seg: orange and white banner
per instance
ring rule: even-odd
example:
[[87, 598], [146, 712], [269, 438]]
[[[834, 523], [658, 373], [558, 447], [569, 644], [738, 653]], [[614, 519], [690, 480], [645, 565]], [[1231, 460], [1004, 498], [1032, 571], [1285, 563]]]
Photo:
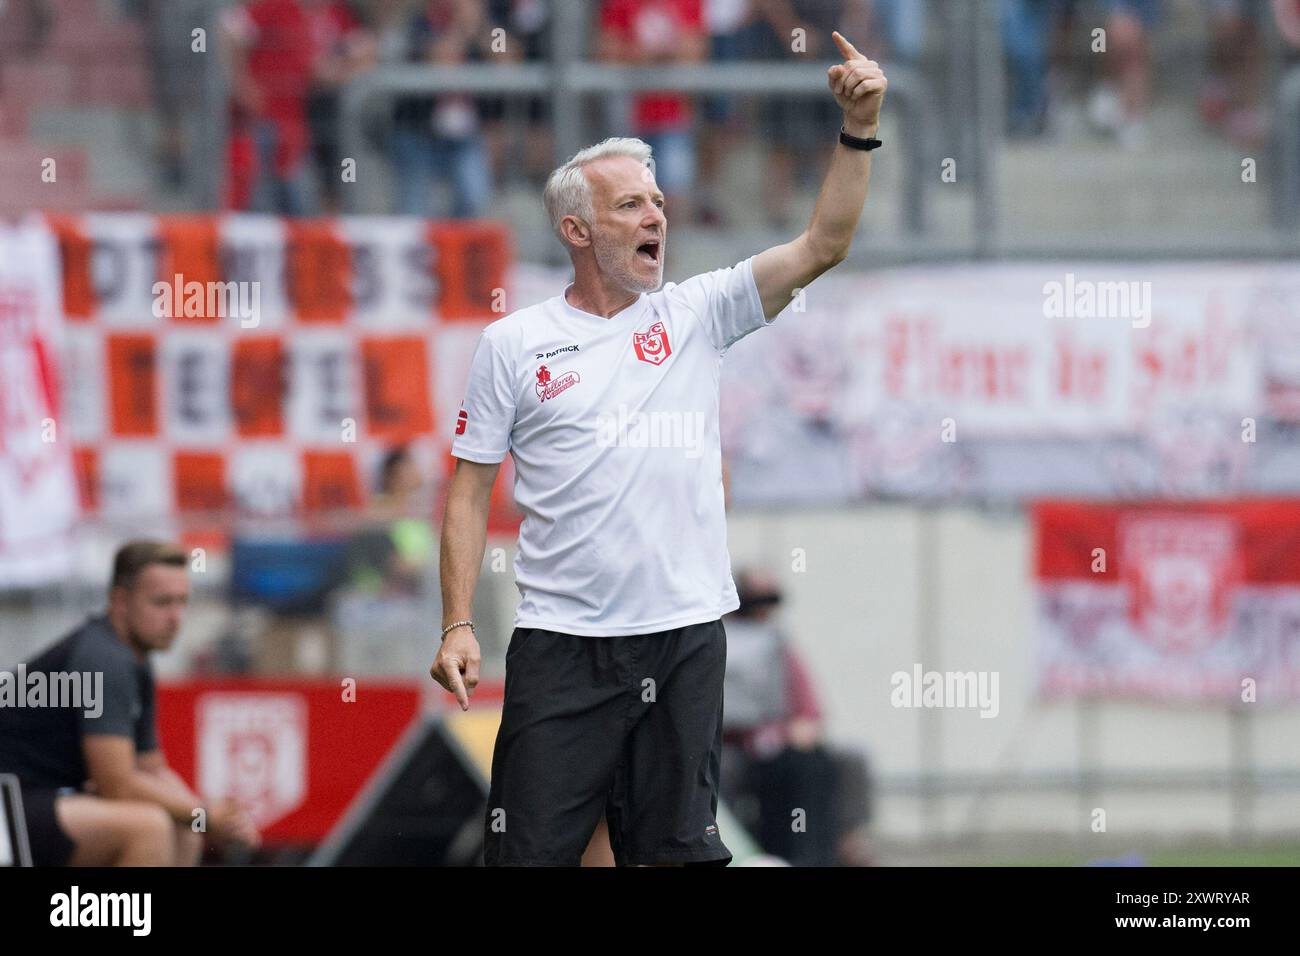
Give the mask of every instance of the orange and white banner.
[[[469, 362], [466, 353], [484, 326], [512, 307], [507, 286], [511, 252], [505, 228], [491, 223], [438, 223], [393, 217], [294, 221], [262, 216], [157, 217], [144, 215], [92, 214], [52, 219], [62, 257], [68, 423], [75, 445], [84, 508], [117, 520], [219, 510], [254, 517], [284, 517], [363, 504], [384, 451], [399, 443], [409, 445], [427, 471], [449, 467], [446, 451]], [[501, 499], [494, 515], [497, 526], [514, 521]]]

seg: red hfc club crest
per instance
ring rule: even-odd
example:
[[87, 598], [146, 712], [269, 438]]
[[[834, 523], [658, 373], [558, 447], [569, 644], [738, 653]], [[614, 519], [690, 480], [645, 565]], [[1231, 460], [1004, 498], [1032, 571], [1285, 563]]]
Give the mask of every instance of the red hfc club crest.
[[652, 324], [647, 332], [633, 332], [633, 345], [638, 359], [651, 364], [660, 365], [671, 353], [671, 347], [666, 330], [661, 320]]

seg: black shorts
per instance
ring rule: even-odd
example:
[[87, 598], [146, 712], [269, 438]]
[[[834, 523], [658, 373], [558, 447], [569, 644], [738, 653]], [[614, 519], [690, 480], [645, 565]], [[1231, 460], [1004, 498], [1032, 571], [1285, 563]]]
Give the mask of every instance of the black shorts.
[[720, 620], [644, 635], [588, 637], [530, 628], [515, 628], [507, 651], [503, 714], [495, 745], [485, 827], [485, 865], [577, 866], [603, 813], [607, 819], [616, 864], [726, 865], [732, 859], [715, 822], [719, 792], [726, 637]]
[[75, 847], [74, 843], [61, 827], [57, 819], [55, 804], [59, 796], [77, 792], [70, 788], [59, 789], [21, 785], [23, 808], [33, 866], [66, 866], [70, 861]]

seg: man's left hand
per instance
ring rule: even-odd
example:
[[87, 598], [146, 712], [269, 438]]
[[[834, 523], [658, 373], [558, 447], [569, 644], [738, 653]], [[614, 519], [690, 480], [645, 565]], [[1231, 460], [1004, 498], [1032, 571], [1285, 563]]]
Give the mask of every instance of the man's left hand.
[[888, 81], [876, 62], [865, 57], [840, 33], [834, 31], [832, 35], [845, 62], [828, 68], [828, 84], [844, 114], [844, 127], [850, 135], [863, 137], [874, 136], [878, 129], [880, 113]]

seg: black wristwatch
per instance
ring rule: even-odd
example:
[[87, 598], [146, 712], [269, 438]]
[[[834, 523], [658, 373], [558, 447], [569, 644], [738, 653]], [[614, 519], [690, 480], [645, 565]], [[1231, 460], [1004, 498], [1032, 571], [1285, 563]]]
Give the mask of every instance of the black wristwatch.
[[850, 135], [842, 126], [840, 133], [839, 140], [843, 145], [856, 149], [866, 151], [870, 151], [878, 148], [883, 145], [881, 140], [874, 138], [861, 138]]

